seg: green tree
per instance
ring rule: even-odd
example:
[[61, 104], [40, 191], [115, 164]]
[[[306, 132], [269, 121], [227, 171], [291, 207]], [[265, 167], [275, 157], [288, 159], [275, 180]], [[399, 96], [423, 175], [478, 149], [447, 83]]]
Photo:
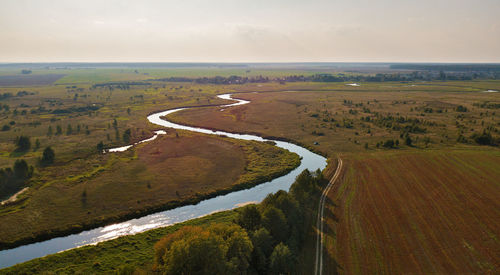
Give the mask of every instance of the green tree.
[[405, 139], [405, 144], [408, 146], [412, 146], [412, 140], [410, 136], [408, 134]]
[[52, 126], [50, 126], [48, 127], [47, 136], [49, 136], [49, 137], [53, 135], [53, 131]]
[[130, 141], [131, 135], [131, 131], [132, 130], [128, 129], [124, 131], [123, 136], [123, 140], [125, 143], [129, 143]]
[[293, 256], [288, 247], [284, 244], [280, 242], [274, 249], [271, 255], [270, 260], [270, 270], [272, 274], [291, 274], [292, 272], [293, 260], [294, 262]]
[[265, 209], [262, 215], [262, 225], [268, 230], [275, 240], [280, 242], [284, 242], [287, 240], [289, 231], [285, 216], [282, 211], [274, 207], [269, 207]]
[[31, 144], [30, 139], [28, 136], [18, 136], [15, 141], [16, 147], [16, 151], [23, 152], [28, 150], [31, 148]]
[[66, 135], [70, 135], [74, 132], [73, 131], [71, 124], [68, 124], [67, 127]]
[[62, 133], [62, 127], [59, 125], [57, 125], [56, 128], [56, 135], [61, 135]]
[[53, 149], [49, 146], [45, 148], [42, 155], [41, 164], [45, 166], [48, 165], [53, 164], [53, 163], [55, 159], [55, 153]]
[[97, 150], [99, 153], [103, 153], [104, 151], [104, 145], [102, 141], [98, 143], [97, 146]]
[[234, 225], [213, 225], [206, 229], [199, 227], [186, 226], [160, 240], [155, 246], [155, 269], [160, 272], [166, 274], [231, 274], [244, 273], [248, 267], [248, 260], [253, 247], [246, 233], [241, 227]]
[[261, 215], [255, 204], [252, 204], [241, 208], [240, 212], [236, 221], [237, 224], [244, 228], [248, 231], [253, 231], [257, 229], [260, 225], [261, 221]]
[[260, 228], [254, 232], [251, 238], [254, 249], [252, 253], [252, 267], [260, 274], [265, 274], [267, 270], [268, 266], [268, 259], [272, 253], [274, 240], [268, 231], [264, 228]]
[[24, 180], [29, 178], [32, 176], [33, 168], [29, 166], [25, 160], [16, 160], [13, 167], [14, 176], [18, 179]]

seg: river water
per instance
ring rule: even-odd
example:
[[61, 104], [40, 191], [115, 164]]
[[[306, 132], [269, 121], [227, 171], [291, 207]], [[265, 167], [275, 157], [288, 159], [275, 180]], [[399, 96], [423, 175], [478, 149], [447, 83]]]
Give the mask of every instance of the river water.
[[[86, 245], [94, 244], [121, 236], [134, 234], [157, 228], [166, 226], [196, 218], [220, 211], [232, 209], [249, 203], [262, 201], [268, 194], [283, 190], [288, 191], [296, 176], [305, 169], [312, 171], [325, 168], [327, 163], [325, 158], [304, 148], [288, 142], [267, 139], [254, 135], [230, 133], [222, 131], [214, 131], [206, 129], [186, 126], [173, 123], [161, 118], [171, 113], [191, 108], [179, 108], [152, 114], [146, 118], [152, 123], [161, 126], [208, 134], [223, 135], [237, 139], [260, 141], [274, 141], [277, 146], [298, 154], [301, 158], [301, 165], [288, 174], [249, 189], [234, 192], [202, 201], [195, 205], [188, 205], [152, 214], [139, 218], [66, 236], [21, 246], [16, 248], [0, 251], [0, 268], [4, 268], [39, 257]], [[249, 101], [231, 98], [230, 94], [218, 95], [219, 98], [238, 101], [236, 103], [221, 105], [221, 111], [231, 107], [250, 103]], [[111, 152], [126, 151], [134, 145], [107, 150]], [[155, 132], [155, 136], [139, 143], [152, 141], [159, 135], [164, 133], [162, 130]]]

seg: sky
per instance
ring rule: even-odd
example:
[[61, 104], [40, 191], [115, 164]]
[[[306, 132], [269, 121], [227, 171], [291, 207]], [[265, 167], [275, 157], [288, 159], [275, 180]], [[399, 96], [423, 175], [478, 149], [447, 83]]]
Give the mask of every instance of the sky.
[[287, 0], [208, 0], [204, 1], [186, 0], [120, 0], [87, 0], [83, 1], [63, 0], [0, 0], [0, 62], [500, 62], [500, 0], [329, 0], [311, 0], [307, 1]]

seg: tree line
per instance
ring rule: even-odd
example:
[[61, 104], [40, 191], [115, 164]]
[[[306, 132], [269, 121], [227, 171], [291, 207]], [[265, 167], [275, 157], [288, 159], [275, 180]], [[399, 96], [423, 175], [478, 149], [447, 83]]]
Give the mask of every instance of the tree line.
[[249, 205], [238, 209], [238, 217], [230, 224], [214, 224], [206, 227], [194, 226], [186, 226], [172, 234], [166, 236], [155, 244], [155, 255], [153, 271], [164, 274], [293, 274], [306, 237], [312, 228], [312, 219], [317, 200], [322, 188], [327, 182], [320, 171], [312, 172], [304, 170], [296, 179], [289, 192], [281, 191], [269, 195], [258, 205]]

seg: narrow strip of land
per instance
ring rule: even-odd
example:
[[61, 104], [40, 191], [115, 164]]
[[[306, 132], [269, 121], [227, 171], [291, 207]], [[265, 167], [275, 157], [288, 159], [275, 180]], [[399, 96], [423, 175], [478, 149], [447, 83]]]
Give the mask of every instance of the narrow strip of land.
[[324, 190], [321, 196], [318, 207], [318, 212], [316, 228], [318, 229], [317, 234], [316, 251], [316, 255], [315, 270], [314, 274], [322, 275], [323, 265], [323, 244], [324, 240], [323, 236], [324, 214], [324, 206], [326, 199], [328, 193], [336, 181], [339, 176], [342, 169], [342, 160], [343, 159], [339, 158], [337, 168], [334, 175], [329, 182], [327, 186]]

